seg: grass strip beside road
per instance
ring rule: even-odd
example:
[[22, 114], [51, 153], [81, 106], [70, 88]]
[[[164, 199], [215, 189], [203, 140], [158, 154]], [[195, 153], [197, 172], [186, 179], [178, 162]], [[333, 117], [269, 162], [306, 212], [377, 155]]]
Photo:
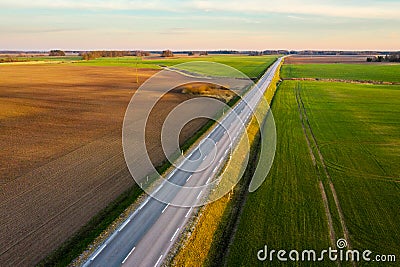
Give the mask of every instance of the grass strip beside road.
[[[293, 249], [299, 250], [312, 248], [318, 250], [326, 249], [330, 245], [329, 236], [329, 230], [319, 188], [319, 183], [317, 174], [309, 153], [298, 112], [294, 90], [286, 81], [281, 83], [275, 95], [272, 106], [277, 132], [277, 148], [274, 162], [266, 180], [258, 190], [248, 195], [242, 211], [234, 238], [229, 250], [226, 262], [228, 266], [263, 266], [267, 263], [257, 260], [257, 252], [267, 244], [269, 250], [276, 250], [285, 249], [289, 251]], [[295, 262], [296, 266], [310, 266], [311, 262]], [[288, 264], [276, 260], [270, 263], [276, 266]], [[336, 263], [325, 262], [326, 267]]]
[[[224, 195], [223, 197], [205, 206], [201, 209], [199, 218], [195, 223], [195, 228], [188, 238], [184, 240], [178, 252], [170, 263], [174, 266], [222, 266], [225, 259], [223, 256], [227, 249], [236, 224], [236, 220], [239, 216], [241, 209], [241, 205], [246, 194], [249, 183], [257, 163], [260, 140], [258, 122], [253, 117], [247, 129], [250, 147], [249, 158], [249, 163], [243, 175], [238, 183], [229, 194]], [[268, 103], [271, 103], [279, 80], [279, 71], [278, 71], [265, 94]], [[231, 177], [236, 177], [240, 172], [239, 168], [228, 168], [222, 176]], [[232, 158], [241, 158], [240, 155], [246, 154], [246, 151], [241, 151], [243, 142], [240, 142], [233, 155]]]

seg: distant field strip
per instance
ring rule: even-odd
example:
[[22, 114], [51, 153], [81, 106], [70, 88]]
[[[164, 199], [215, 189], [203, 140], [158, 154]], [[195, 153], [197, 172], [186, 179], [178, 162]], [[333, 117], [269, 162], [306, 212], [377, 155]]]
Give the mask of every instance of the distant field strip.
[[286, 79], [297, 78], [329, 79], [355, 80], [360, 81], [385, 82], [400, 82], [400, 64], [391, 64], [393, 65], [385, 64], [344, 64], [338, 63], [340, 64], [285, 64], [282, 69], [282, 77]]
[[[258, 56], [236, 55], [218, 55], [195, 57], [180, 56], [179, 55], [169, 58], [162, 58], [150, 59], [132, 56], [118, 57], [102, 57], [91, 60], [82, 60], [82, 57], [78, 56], [54, 57], [45, 56], [39, 57], [17, 57], [18, 62], [2, 63], [0, 66], [28, 64], [46, 64], [57, 63], [55, 64], [67, 63], [79, 66], [120, 67], [127, 67], [143, 69], [156, 69], [160, 70], [164, 67], [169, 67], [184, 63], [197, 61], [214, 62], [227, 65], [240, 71], [245, 75], [253, 79], [259, 78], [260, 75], [263, 74], [267, 67], [273, 63], [278, 56]], [[189, 66], [182, 66], [183, 70], [194, 72], [205, 75], [218, 76], [231, 76], [227, 72], [226, 68], [222, 68], [217, 65], [211, 69], [209, 65], [206, 67], [200, 64], [192, 64]], [[236, 72], [232, 71], [231, 75], [237, 76]], [[243, 79], [243, 76], [238, 77]]]
[[[200, 61], [214, 62], [230, 66], [242, 72], [250, 78], [258, 78], [266, 69], [270, 65], [276, 60], [277, 56], [215, 56], [193, 57], [180, 57], [178, 56], [173, 58], [155, 59], [143, 59], [135, 57], [100, 58], [87, 61], [81, 61], [74, 63], [78, 65], [99, 66], [122, 66], [143, 68], [160, 69], [164, 66], [170, 67], [175, 65], [189, 62]], [[197, 72], [202, 74], [211, 75], [217, 75], [222, 72], [224, 77], [226, 74], [226, 69], [220, 68], [216, 64], [215, 68], [204, 68], [204, 66], [194, 64], [183, 68], [189, 71]]]

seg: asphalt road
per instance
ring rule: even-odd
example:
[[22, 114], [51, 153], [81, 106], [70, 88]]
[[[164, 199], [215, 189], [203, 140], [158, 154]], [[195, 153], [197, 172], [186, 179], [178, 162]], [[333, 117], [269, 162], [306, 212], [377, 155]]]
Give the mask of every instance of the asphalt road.
[[[252, 110], [256, 107], [278, 68], [281, 59], [278, 59], [266, 72], [258, 82], [257, 86], [260, 90], [255, 87], [247, 92], [244, 97], [230, 112], [226, 113], [221, 123], [216, 125], [198, 146], [194, 148], [186, 159], [182, 161], [179, 168], [175, 169], [167, 178], [170, 183], [162, 183], [152, 194], [167, 200], [168, 203], [162, 203], [149, 195], [141, 205], [88, 259], [84, 266], [160, 266], [195, 209], [190, 207], [194, 203], [199, 202], [202, 198], [206, 198], [209, 192], [203, 186], [212, 183], [218, 183], [217, 174], [231, 154], [231, 150], [244, 132], [244, 127], [249, 122]], [[168, 204], [172, 202], [186, 203], [185, 207], [178, 207]], [[185, 171], [185, 169], [200, 170], [195, 172]], [[176, 185], [185, 186], [181, 187], [172, 186], [171, 183]], [[189, 191], [185, 189], [191, 187]]]

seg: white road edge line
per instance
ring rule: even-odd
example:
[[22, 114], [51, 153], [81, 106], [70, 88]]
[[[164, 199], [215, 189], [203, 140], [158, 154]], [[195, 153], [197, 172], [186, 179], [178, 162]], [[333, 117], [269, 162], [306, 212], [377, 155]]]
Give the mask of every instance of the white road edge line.
[[185, 216], [186, 219], [192, 210], [194, 208], [192, 207], [191, 207], [188, 211]]
[[158, 266], [158, 265], [160, 262], [163, 256], [162, 253], [159, 258], [154, 266], [154, 267]]
[[163, 184], [162, 184], [152, 193], [155, 194], [162, 188]]
[[192, 175], [191, 175], [186, 179], [186, 183], [187, 182], [191, 179]]
[[198, 193], [197, 199], [199, 199], [199, 198], [202, 193], [202, 191], [200, 191], [199, 195]]
[[172, 242], [178, 232], [180, 228], [178, 227], [170, 240], [170, 242]]
[[122, 262], [122, 264], [124, 264], [128, 258], [135, 249], [137, 247], [133, 247], [133, 248], [124, 259]]
[[148, 198], [139, 208], [139, 210], [143, 208], [149, 201], [151, 199]]
[[163, 214], [168, 207], [169, 207], [170, 203], [168, 203], [167, 206], [166, 205], [162, 211]]
[[215, 173], [218, 167], [217, 165], [213, 170], [213, 173]]
[[206, 182], [207, 185], [211, 179], [211, 178], [210, 176]]
[[124, 222], [118, 230], [118, 232], [122, 231], [125, 226], [132, 220], [130, 218]]
[[107, 243], [103, 245], [98, 251], [90, 260], [91, 261], [93, 261], [102, 251], [107, 245]]

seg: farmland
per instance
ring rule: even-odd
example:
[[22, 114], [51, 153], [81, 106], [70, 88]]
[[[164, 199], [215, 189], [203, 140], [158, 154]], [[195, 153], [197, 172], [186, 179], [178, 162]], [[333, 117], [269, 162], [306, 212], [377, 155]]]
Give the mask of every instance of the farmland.
[[277, 148], [274, 163], [266, 180], [258, 190], [248, 195], [240, 220], [233, 244], [231, 246], [228, 261], [228, 266], [259, 266], [264, 265], [257, 258], [257, 251], [267, 245], [272, 249], [288, 248], [293, 249], [304, 249], [311, 248], [322, 249], [329, 246], [328, 228], [318, 186], [318, 176], [311, 160], [299, 117], [295, 96], [291, 87], [285, 82], [276, 93], [272, 107], [277, 130]]
[[[71, 236], [95, 215], [134, 183], [126, 167], [122, 153], [121, 140], [122, 121], [127, 104], [138, 86], [161, 68], [154, 64], [138, 69], [139, 84], [135, 84], [137, 71], [125, 66], [134, 67], [135, 59], [129, 59], [130, 64], [101, 64], [97, 66], [90, 66], [89, 62], [54, 64], [43, 61], [38, 64], [8, 64], [0, 65], [0, 118], [1, 154], [0, 184], [2, 195], [1, 201], [0, 238], [1, 243], [0, 260], [6, 265], [33, 265]], [[161, 122], [173, 107], [194, 96], [175, 91], [166, 95], [156, 106], [153, 119], [149, 117], [149, 138], [146, 139], [151, 160], [158, 166], [164, 159], [158, 138], [161, 130]], [[236, 66], [243, 64], [242, 70], [257, 77], [276, 57], [227, 57], [226, 59], [221, 56], [217, 60]], [[181, 136], [182, 143], [196, 133], [206, 120], [196, 120], [183, 129]], [[159, 59], [156, 64], [173, 65], [175, 59]]]
[[[1, 156], [1, 224], [0, 237], [1, 243], [0, 260], [5, 265], [29, 265], [34, 264], [76, 231], [98, 212], [119, 195], [133, 185], [133, 181], [126, 167], [122, 152], [121, 139], [121, 129], [124, 112], [136, 86], [135, 77], [131, 70], [126, 68], [106, 68], [58, 65], [9, 65], [0, 67], [1, 91], [1, 126], [0, 130]], [[158, 123], [175, 106], [191, 96], [178, 93], [170, 93], [157, 105], [154, 119], [149, 120], [152, 129], [149, 140], [150, 154], [155, 164], [159, 164], [164, 160], [161, 148], [156, 141], [161, 130]], [[197, 131], [204, 121], [199, 121], [192, 124], [192, 129], [186, 128], [181, 134], [183, 141]], [[140, 73], [140, 83], [156, 72], [143, 69]]]
[[307, 55], [293, 55], [287, 58], [286, 58], [285, 62], [288, 64], [315, 64], [342, 63], [347, 63], [366, 64], [368, 56], [358, 55], [333, 55], [335, 56], [327, 55], [321, 56], [315, 55], [311, 56]]
[[[151, 59], [132, 57], [110, 58], [99, 58], [88, 61], [81, 61], [74, 63], [76, 64], [90, 66], [122, 66], [135, 67], [137, 63], [138, 68], [142, 68], [161, 69], [161, 66], [171, 66], [188, 62], [197, 61], [216, 62], [230, 66], [242, 72], [250, 78], [257, 78], [266, 68], [269, 65], [276, 59], [276, 56], [255, 56], [251, 57], [247, 56], [213, 56], [191, 57], [180, 57], [178, 56], [173, 58], [159, 59]], [[214, 75], [218, 74], [218, 69], [205, 69], [200, 66], [191, 65], [190, 71]]]
[[341, 63], [337, 64], [285, 64], [282, 70], [282, 77], [287, 79], [294, 78], [303, 78], [326, 79], [332, 79], [355, 80], [364, 81], [387, 82], [393, 82], [400, 83], [400, 64], [388, 65], [390, 64], [344, 64]]
[[[257, 251], [267, 244], [269, 249], [322, 249], [330, 246], [329, 238], [331, 229], [336, 233], [336, 240], [347, 233], [352, 248], [361, 250], [368, 249], [378, 254], [391, 254], [400, 255], [398, 244], [400, 237], [399, 223], [400, 197], [399, 171], [400, 165], [400, 86], [392, 85], [356, 84], [336, 82], [306, 81], [284, 81], [278, 89], [272, 106], [277, 129], [277, 143], [276, 158], [268, 177], [260, 189], [248, 195], [227, 260], [228, 266], [257, 266], [263, 264], [257, 260]], [[334, 79], [355, 79], [383, 81], [398, 81], [398, 65], [309, 64], [305, 65], [284, 65], [282, 76], [286, 78], [316, 77]], [[332, 223], [327, 222], [327, 218], [318, 184], [319, 178], [324, 186]], [[302, 129], [303, 116], [307, 116], [308, 129]], [[299, 96], [304, 106], [304, 111], [300, 117]], [[316, 142], [308, 148], [308, 144], [314, 137]], [[338, 199], [339, 207], [334, 200], [334, 193]], [[335, 193], [331, 189], [329, 185], [331, 180]], [[325, 167], [329, 177], [322, 171]], [[310, 157], [310, 149], [315, 157]], [[317, 156], [320, 151], [322, 160]], [[310, 266], [309, 261], [303, 266]], [[276, 260], [274, 265], [280, 265]]]
[[[301, 92], [305, 101], [305, 107], [308, 112], [311, 126], [314, 132], [338, 195], [350, 235], [350, 240], [354, 248], [369, 249], [378, 253], [389, 253], [400, 254], [398, 243], [400, 239], [400, 230], [397, 225], [400, 220], [400, 188], [399, 184], [400, 150], [400, 86], [360, 85], [336, 83], [328, 83], [302, 82], [301, 87]], [[288, 87], [293, 87], [293, 83], [289, 83]]]

